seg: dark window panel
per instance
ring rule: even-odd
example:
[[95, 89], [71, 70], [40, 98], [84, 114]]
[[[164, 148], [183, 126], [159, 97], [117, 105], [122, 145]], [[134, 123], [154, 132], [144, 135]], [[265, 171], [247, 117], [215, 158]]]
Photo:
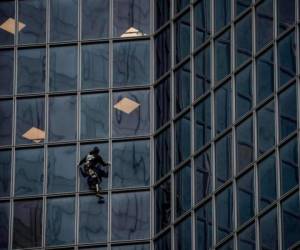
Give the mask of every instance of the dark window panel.
[[176, 7], [176, 11], [174, 12], [178, 13], [179, 12], [187, 6], [188, 6], [188, 5], [190, 1], [191, 0], [175, 0], [174, 2]]
[[[0, 96], [3, 95], [12, 95], [13, 93], [13, 84], [14, 64], [14, 51], [12, 50], [1, 50], [0, 53], [0, 76], [1, 74], [0, 83]], [[0, 32], [1, 34], [1, 30], [0, 28]]]
[[255, 224], [252, 224], [249, 226], [240, 233], [238, 235], [238, 249], [256, 250], [256, 241], [255, 228]]
[[195, 123], [194, 127], [195, 131], [194, 130], [195, 138], [195, 151], [199, 149], [209, 142], [211, 139], [211, 100], [210, 96], [198, 103], [194, 110], [194, 117]]
[[277, 197], [276, 192], [276, 160], [274, 154], [273, 154], [258, 164], [258, 183], [259, 187], [258, 191], [259, 201], [259, 208], [262, 209], [271, 204], [276, 198]]
[[0, 100], [0, 136], [1, 140], [0, 141], [0, 145], [8, 145], [12, 143], [12, 119], [13, 105], [12, 100]]
[[216, 184], [216, 188], [220, 187], [223, 184], [231, 178], [232, 178], [232, 137], [231, 133], [230, 133], [218, 140], [215, 145], [215, 158]]
[[273, 93], [274, 89], [274, 64], [273, 47], [269, 49], [256, 59], [256, 91], [257, 103], [261, 102], [263, 100]]
[[216, 33], [218, 31], [225, 26], [230, 23], [231, 19], [231, 0], [214, 0], [215, 2], [214, 14], [215, 22], [215, 29]]
[[190, 51], [190, 35], [191, 31], [190, 22], [190, 14], [188, 11], [187, 13], [180, 17], [175, 23], [175, 58], [176, 63], [178, 63], [184, 58], [189, 55]]
[[105, 88], [108, 87], [109, 62], [108, 61], [109, 54], [108, 47], [108, 43], [103, 43], [99, 44], [94, 44], [82, 45], [82, 50], [81, 61], [82, 65], [81, 72], [81, 88], [84, 89]]
[[167, 22], [169, 21], [170, 17], [170, 7], [171, 1], [169, 0], [155, 0], [155, 29], [157, 30]]
[[210, 47], [206, 47], [206, 48], [202, 50], [195, 56], [194, 61], [194, 65], [195, 77], [194, 81], [195, 99], [199, 97], [205, 93], [210, 90], [211, 84], [211, 60], [210, 55], [211, 57]]
[[[80, 247], [77, 249], [84, 250], [107, 250], [107, 247], [105, 246], [100, 246], [98, 247]], [[71, 250], [72, 249], [73, 250], [73, 248], [69, 249]], [[62, 248], [65, 249], [67, 248]]]
[[263, 0], [261, 4], [256, 7], [256, 15], [255, 20], [256, 24], [256, 51], [258, 51], [261, 49], [270, 42], [273, 38], [273, 0]]
[[[7, 197], [10, 195], [11, 175], [11, 150], [3, 150], [1, 151], [0, 152], [0, 197]], [[0, 244], [0, 250], [1, 248], [1, 243]], [[1, 226], [1, 222], [0, 224]]]
[[63, 91], [76, 90], [77, 84], [77, 46], [64, 46], [62, 47], [50, 47], [50, 76], [49, 85], [50, 91]]
[[252, 88], [253, 84], [252, 79], [252, 63], [238, 73], [236, 75], [236, 120], [243, 116], [244, 115], [252, 109], [253, 103], [253, 92]]
[[60, 146], [58, 147], [50, 147], [48, 150], [48, 186], [47, 191], [48, 193], [69, 192], [75, 191], [76, 177], [75, 179], [76, 171], [76, 146]]
[[253, 141], [253, 131], [252, 116], [238, 126], [236, 132], [236, 140], [237, 146], [236, 144], [237, 150], [237, 172], [241, 171], [242, 170], [250, 164], [253, 160], [253, 154], [254, 150]]
[[103, 93], [99, 94], [83, 95], [81, 97], [81, 139], [87, 139], [104, 138], [108, 137], [108, 124], [109, 102], [107, 93]]
[[251, 6], [252, 0], [235, 0], [235, 4], [236, 16], [237, 16], [247, 9]]
[[295, 138], [290, 141], [281, 147], [279, 151], [280, 164], [281, 182], [281, 193], [283, 194], [287, 192], [291, 189], [299, 184], [299, 180], [298, 153], [298, 147], [297, 138]]
[[19, 32], [19, 43], [44, 43], [46, 38], [46, 0], [23, 0], [19, 2], [19, 22], [25, 23], [26, 27]]
[[8, 249], [9, 239], [9, 230], [10, 224], [9, 220], [10, 210], [10, 203], [8, 202], [1, 202], [0, 205], [0, 236], [1, 234], [0, 241], [0, 249], [4, 249], [2, 250]]
[[[0, 4], [0, 23], [1, 25], [8, 21], [14, 23], [16, 22], [15, 17], [15, 1], [7, 0], [2, 0]], [[16, 34], [15, 29], [4, 29], [0, 28], [0, 45], [10, 45], [14, 43], [14, 39]], [[18, 25], [19, 29], [24, 28], [24, 24], [19, 23]]]
[[278, 24], [277, 22], [278, 28], [278, 32], [279, 34], [288, 29], [295, 23], [295, 11], [296, 7], [295, 4], [295, 0], [286, 1], [284, 0], [278, 0], [277, 2], [277, 6]]
[[204, 43], [210, 36], [211, 34], [210, 12], [210, 0], [200, 0], [194, 8], [194, 20], [195, 26], [194, 24], [195, 40], [195, 46], [193, 47], [197, 47]]
[[16, 150], [15, 175], [15, 196], [32, 195], [38, 195], [43, 193], [44, 169], [44, 148], [34, 148], [32, 149], [28, 149]]
[[196, 212], [195, 217], [196, 215], [196, 223], [195, 221], [196, 227], [196, 249], [211, 249], [212, 247], [212, 230], [213, 232], [212, 225], [212, 208], [211, 201], [209, 201], [209, 202], [200, 207]]
[[[222, 80], [223, 78], [229, 74], [230, 74], [231, 68], [231, 48], [230, 39], [231, 41], [230, 35], [230, 31], [227, 31], [224, 33], [215, 40], [215, 80], [218, 81]], [[218, 0], [221, 2], [226, 1], [222, 0]]]
[[116, 246], [112, 246], [112, 250], [150, 250], [150, 248], [149, 244], [136, 244], [132, 245], [124, 245]]
[[112, 240], [130, 240], [145, 239], [149, 238], [150, 228], [150, 201], [149, 192], [138, 192], [136, 193], [125, 193], [113, 194], [112, 197]]
[[211, 157], [211, 153], [210, 149], [208, 149], [196, 157], [194, 162], [195, 168], [195, 198], [196, 202], [198, 202], [205, 198], [207, 196], [212, 192], [212, 170]]
[[230, 186], [216, 196], [216, 219], [217, 233], [216, 231], [217, 243], [221, 240], [229, 234], [230, 234], [233, 229], [233, 204], [232, 191], [232, 187]]
[[111, 172], [112, 178], [112, 188], [139, 187], [148, 186], [150, 181], [150, 148], [149, 141], [141, 140], [136, 141], [118, 142], [112, 144], [112, 168]]
[[104, 198], [104, 203], [98, 204], [98, 198], [94, 195], [90, 196], [80, 196], [79, 209], [80, 207], [79, 218], [79, 243], [92, 243], [97, 242], [106, 241], [107, 237], [108, 215], [108, 206], [107, 195], [103, 196]]
[[261, 249], [264, 250], [270, 250], [268, 249], [276, 250], [278, 249], [278, 245], [277, 224], [277, 212], [276, 207], [260, 218], [259, 222], [260, 234], [260, 239]]
[[281, 141], [283, 139], [296, 130], [297, 124], [297, 111], [296, 88], [295, 84], [294, 84], [286, 90], [279, 95], [279, 127], [280, 137]]
[[83, 39], [87, 39], [104, 38], [108, 37], [109, 29], [109, 0], [85, 0], [83, 1], [82, 2], [82, 37]]
[[74, 233], [75, 225], [75, 199], [72, 197], [65, 197], [63, 198], [53, 198], [47, 200], [47, 209], [46, 232], [46, 246], [62, 245], [71, 244], [74, 242], [75, 231]]
[[77, 33], [78, 23], [77, 19], [78, 13], [78, 0], [51, 0], [50, 3], [50, 41], [57, 41], [76, 40], [78, 35]]
[[15, 201], [14, 205], [13, 234], [13, 248], [28, 248], [41, 247], [42, 241], [42, 200], [28, 200], [26, 201]]
[[113, 24], [113, 35], [116, 37], [126, 37], [131, 34], [125, 33], [128, 32], [130, 28], [137, 30], [135, 36], [141, 36], [149, 34], [149, 26], [150, 20], [149, 16], [150, 12], [150, 5], [149, 0], [138, 0], [140, 1], [132, 0], [113, 0], [113, 17], [114, 15]]
[[167, 180], [160, 184], [155, 190], [155, 232], [158, 233], [169, 225], [171, 221], [171, 186], [170, 179], [167, 179]]
[[220, 250], [233, 250], [234, 249], [233, 244], [233, 240], [232, 239], [228, 241], [224, 244], [217, 248], [215, 249]]
[[161, 236], [156, 240], [155, 239], [154, 246], [154, 250], [171, 250], [171, 234], [169, 230], [168, 232]]
[[192, 231], [191, 219], [192, 218], [188, 217], [179, 224], [175, 226], [175, 250], [192, 250], [192, 234], [191, 229]]

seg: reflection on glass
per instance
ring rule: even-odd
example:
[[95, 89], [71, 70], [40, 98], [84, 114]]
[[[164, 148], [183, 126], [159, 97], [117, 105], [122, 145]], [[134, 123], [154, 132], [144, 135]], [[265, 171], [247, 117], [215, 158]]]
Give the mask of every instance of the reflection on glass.
[[238, 235], [238, 249], [256, 250], [256, 243], [255, 228], [255, 224], [253, 224], [249, 226], [240, 233]]
[[18, 249], [28, 248], [41, 247], [42, 241], [42, 200], [28, 200], [24, 201], [15, 201], [14, 204], [13, 233], [13, 248], [20, 248]]
[[108, 58], [108, 43], [101, 43], [99, 44], [92, 44], [82, 45], [82, 49], [81, 62], [82, 65], [81, 70], [81, 88], [83, 89], [104, 88], [108, 86], [108, 75], [109, 71]]
[[215, 24], [215, 31], [218, 31], [229, 23], [231, 19], [231, 0], [214, 0], [215, 6], [214, 10]]
[[50, 81], [49, 83], [50, 91], [59, 91], [76, 90], [77, 82], [77, 48], [74, 46], [66, 46], [62, 47], [50, 47]]
[[195, 36], [195, 46], [193, 47], [197, 47], [204, 43], [210, 36], [211, 34], [210, 12], [210, 0], [203, 0], [199, 2], [198, 2], [194, 9], [194, 20], [195, 24], [194, 28]]
[[[0, 83], [0, 96], [3, 95], [12, 95], [13, 91], [13, 84], [14, 64], [14, 54], [13, 50], [1, 50], [0, 53], [0, 76], [1, 74]], [[1, 40], [1, 36], [0, 34], [0, 38]], [[1, 2], [0, 5], [1, 7]]]
[[37, 195], [43, 193], [43, 182], [44, 176], [43, 172], [44, 168], [44, 148], [34, 148], [32, 149], [28, 149], [16, 150], [15, 175], [15, 196], [28, 195]]
[[175, 55], [176, 63], [178, 63], [190, 53], [190, 32], [191, 34], [190, 27], [190, 14], [188, 11], [187, 13], [180, 17], [175, 23]]
[[[6, 197], [10, 195], [10, 191], [11, 175], [11, 151], [9, 150], [1, 150], [0, 153], [0, 197]], [[0, 241], [1, 242], [1, 238]], [[0, 244], [1, 247], [1, 243]]]
[[190, 64], [190, 62], [188, 62], [185, 64], [179, 69], [175, 72], [175, 99], [176, 113], [180, 112], [188, 106], [191, 102], [191, 95], [190, 91], [191, 87]]
[[155, 119], [156, 129], [160, 128], [163, 125], [170, 120], [171, 105], [171, 101], [170, 90], [171, 92], [170, 85], [170, 80], [171, 79], [167, 78], [160, 83], [156, 86], [154, 90], [155, 106]]
[[[10, 0], [4, 0], [0, 2], [0, 45], [9, 45], [14, 43], [15, 33], [15, 25], [14, 27], [15, 21], [15, 2]], [[5, 25], [8, 20], [14, 21], [12, 23], [13, 28], [11, 30], [7, 30]]]
[[53, 198], [47, 200], [47, 209], [46, 232], [46, 245], [48, 246], [69, 244], [74, 242], [75, 216], [75, 199], [72, 197], [66, 197], [62, 198]]
[[56, 41], [77, 40], [77, 29], [78, 25], [77, 22], [78, 8], [77, 3], [78, 5], [78, 0], [50, 0], [50, 40], [52, 41]]
[[49, 140], [54, 141], [71, 140], [76, 138], [76, 96], [59, 96], [55, 97], [50, 97], [49, 100]]
[[161, 236], [156, 241], [155, 239], [154, 245], [154, 249], [157, 250], [171, 250], [171, 235], [169, 230], [168, 232], [164, 234]]
[[79, 243], [92, 243], [97, 242], [106, 241], [107, 237], [108, 212], [107, 203], [108, 205], [107, 196], [103, 196], [104, 198], [104, 203], [100, 204], [98, 202], [98, 198], [94, 195], [90, 196], [80, 196], [79, 209], [80, 209], [79, 216]]
[[279, 0], [277, 2], [277, 12], [278, 24], [277, 22], [278, 28], [278, 33], [281, 33], [286, 30], [290, 28], [295, 22], [295, 1], [293, 0], [289, 1]]
[[[221, 80], [230, 73], [231, 69], [231, 50], [230, 39], [231, 41], [230, 35], [230, 31], [227, 31], [224, 33], [219, 37], [215, 40], [215, 77], [216, 81], [220, 81]], [[226, 2], [223, 0], [221, 1], [217, 1], [220, 2]]]
[[84, 39], [105, 38], [108, 36], [109, 28], [109, 0], [86, 0], [82, 1], [82, 38]]
[[269, 249], [276, 250], [278, 249], [278, 245], [277, 224], [277, 212], [276, 207], [269, 212], [261, 217], [259, 221], [260, 234], [260, 242], [262, 249]]
[[13, 112], [12, 105], [12, 100], [1, 100], [0, 103], [0, 136], [1, 140], [0, 141], [0, 145], [8, 145], [12, 143], [12, 110]]
[[149, 244], [137, 244], [133, 245], [129, 245], [115, 246], [112, 247], [112, 250], [150, 250], [150, 248]]
[[211, 201], [209, 201], [199, 208], [196, 212], [196, 249], [211, 249], [212, 247], [212, 208]]
[[27, 25], [26, 27], [19, 32], [19, 43], [40, 43], [45, 42], [46, 36], [46, 0], [20, 0], [19, 3], [19, 21]]
[[187, 218], [179, 224], [175, 226], [175, 250], [191, 250], [192, 248], [192, 236], [191, 229], [192, 231], [191, 218], [189, 217]]
[[235, 0], [235, 5], [236, 15], [238, 15], [248, 8], [249, 8], [252, 2], [252, 0]]
[[[149, 0], [138, 0], [140, 1], [132, 0], [113, 0], [113, 17], [114, 15], [113, 24], [113, 33], [115, 37], [120, 37], [141, 36], [149, 34], [149, 26], [150, 18], [149, 20], [150, 9], [150, 5]], [[130, 29], [132, 28], [137, 31], [130, 35]]]
[[170, 4], [171, 0], [155, 0], [155, 27], [156, 31], [158, 29], [167, 22], [170, 18]]
[[9, 220], [10, 210], [10, 206], [9, 202], [1, 202], [0, 205], [0, 231], [1, 235], [0, 240], [0, 249], [8, 249], [9, 239], [9, 224], [10, 226]]
[[48, 190], [47, 188], [48, 193], [65, 192], [70, 192], [74, 191], [76, 182], [76, 146], [60, 146], [58, 147], [52, 147], [48, 148]]
[[126, 240], [141, 239], [145, 239], [149, 237], [150, 227], [150, 207], [149, 192], [139, 192], [135, 193], [124, 193], [112, 194], [112, 240]]

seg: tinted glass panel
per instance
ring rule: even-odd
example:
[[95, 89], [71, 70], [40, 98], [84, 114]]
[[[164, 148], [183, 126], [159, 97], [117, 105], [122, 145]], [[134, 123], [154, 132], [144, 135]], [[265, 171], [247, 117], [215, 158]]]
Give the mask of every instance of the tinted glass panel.
[[9, 227], [10, 223], [9, 222], [10, 206], [9, 202], [1, 202], [0, 205], [0, 236], [1, 234], [0, 241], [0, 249], [8, 249], [9, 239]]
[[[231, 57], [230, 52], [231, 54], [230, 35], [230, 31], [227, 31], [215, 40], [215, 77], [216, 81], [219, 81], [229, 74], [231, 69]], [[225, 2], [225, 0], [220, 0], [217, 2]]]
[[209, 201], [209, 202], [205, 204], [196, 211], [196, 249], [211, 249], [212, 245], [212, 210], [211, 201]]
[[229, 23], [231, 19], [231, 0], [215, 0], [215, 9], [214, 13], [215, 19], [215, 31], [218, 31]]
[[221, 246], [215, 249], [220, 250], [233, 250], [234, 249], [233, 246], [233, 240], [229, 240], [231, 241], [228, 241], [224, 244]]
[[115, 246], [112, 247], [112, 250], [148, 250], [150, 249], [149, 244], [137, 244], [133, 245], [129, 245]]
[[155, 98], [155, 119], [156, 129], [157, 129], [169, 121], [170, 117], [171, 100], [170, 91], [171, 91], [170, 86], [170, 79], [168, 78], [159, 83], [159, 85], [155, 88], [154, 92]]
[[176, 12], [178, 12], [184, 8], [189, 4], [189, 0], [175, 0], [174, 3], [175, 1], [176, 8]]
[[295, 20], [295, 0], [286, 1], [282, 0], [278, 0], [277, 5], [278, 25], [278, 33], [280, 33], [289, 28], [294, 24]]
[[[0, 4], [0, 21], [1, 25], [7, 21], [11, 18], [14, 20], [12, 20], [15, 24], [15, 1], [7, 0], [3, 0]], [[11, 32], [4, 29], [0, 28], [0, 45], [5, 45], [12, 44], [14, 43], [15, 31], [16, 30], [12, 29]], [[19, 29], [24, 25], [18, 23]]]
[[175, 227], [175, 250], [191, 250], [192, 248], [192, 241], [191, 236], [192, 238], [191, 227], [191, 218], [189, 217], [187, 218]]
[[160, 27], [169, 20], [170, 16], [170, 0], [155, 0], [155, 28], [157, 29]]
[[277, 240], [278, 242], [277, 229], [277, 213], [276, 209], [272, 209], [269, 213], [261, 217], [259, 222], [260, 228], [260, 239], [261, 249], [264, 250], [272, 249], [276, 250], [278, 249], [278, 245]]
[[175, 53], [176, 63], [178, 63], [190, 53], [190, 16], [189, 12], [179, 18], [175, 23]]
[[203, 0], [199, 2], [198, 3], [194, 9], [194, 20], [195, 43], [194, 47], [198, 47], [208, 39], [211, 33], [210, 12], [210, 0]]
[[[13, 91], [13, 84], [14, 64], [14, 54], [13, 50], [1, 50], [0, 53], [0, 76], [1, 74], [0, 83], [0, 95], [12, 95]], [[1, 28], [0, 33], [1, 34]], [[1, 7], [1, 2], [0, 5]], [[1, 40], [1, 35], [0, 38]]]
[[238, 249], [249, 250], [255, 250], [256, 248], [256, 243], [255, 228], [255, 224], [253, 224], [251, 225], [240, 233], [238, 235]]
[[235, 0], [235, 3], [236, 15], [239, 15], [241, 13], [249, 7], [250, 7], [250, 6], [252, 2], [252, 0]]
[[0, 101], [0, 136], [1, 140], [0, 141], [0, 145], [6, 145], [11, 144], [12, 140], [12, 101], [10, 100], [2, 100], [4, 101]]
[[[11, 151], [9, 150], [1, 151], [0, 152], [0, 197], [4, 197], [9, 196], [10, 192], [11, 174]], [[1, 248], [1, 243], [0, 244], [0, 250]], [[1, 226], [1, 222], [0, 224]], [[1, 242], [1, 238], [0, 241]]]
[[166, 233], [154, 242], [154, 249], [157, 250], [171, 250], [171, 236], [170, 232], [168, 232]]

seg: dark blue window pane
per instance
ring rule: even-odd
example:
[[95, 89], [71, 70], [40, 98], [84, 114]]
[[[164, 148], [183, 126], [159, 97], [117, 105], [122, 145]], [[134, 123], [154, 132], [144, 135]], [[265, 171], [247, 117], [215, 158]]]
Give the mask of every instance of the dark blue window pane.
[[280, 40], [278, 44], [278, 83], [279, 87], [284, 85], [285, 84], [290, 80], [295, 77], [296, 73], [296, 47], [294, 31], [287, 36]]
[[[0, 197], [5, 197], [10, 195], [10, 191], [11, 175], [11, 151], [9, 150], [3, 150], [1, 151], [0, 152]], [[1, 222], [0, 224], [1, 226]], [[1, 236], [1, 232], [0, 234]]]
[[106, 88], [108, 85], [108, 76], [109, 72], [108, 57], [108, 44], [104, 43], [99, 44], [93, 44], [83, 45], [82, 48], [81, 63], [82, 61], [81, 76], [81, 88], [83, 89]]
[[210, 89], [211, 85], [211, 58], [210, 47], [206, 47], [206, 48], [202, 50], [195, 56], [194, 61], [194, 65], [195, 77], [194, 81], [195, 89], [195, 99], [205, 93]]
[[275, 140], [275, 121], [274, 106], [274, 102], [272, 101], [259, 110], [258, 109], [257, 116], [257, 135], [258, 153], [259, 155], [264, 153], [272, 147], [274, 146]]
[[47, 188], [48, 193], [65, 192], [70, 192], [74, 191], [76, 182], [76, 177], [75, 179], [76, 171], [76, 146], [61, 146], [59, 147], [50, 147], [48, 150], [48, 190]]
[[26, 24], [25, 28], [19, 31], [19, 43], [38, 43], [45, 42], [46, 36], [46, 0], [23, 0], [19, 2], [19, 22]]
[[264, 208], [273, 202], [276, 198], [276, 165], [275, 156], [271, 155], [258, 164], [258, 180], [259, 190], [258, 188], [259, 194], [259, 208], [262, 209]]
[[209, 96], [198, 104], [197, 105], [194, 110], [194, 117], [195, 123], [194, 127], [195, 131], [194, 130], [195, 136], [195, 150], [199, 149], [206, 144], [211, 140], [211, 101], [210, 96]]
[[98, 204], [98, 198], [94, 195], [90, 196], [80, 196], [80, 202], [79, 206], [80, 210], [79, 217], [79, 243], [90, 243], [97, 242], [106, 241], [107, 237], [108, 214], [108, 210], [107, 206], [108, 206], [107, 196], [103, 196], [104, 198], [104, 203]]
[[231, 0], [215, 0], [215, 22], [215, 31], [218, 31], [229, 23], [231, 19]]
[[210, 36], [211, 34], [210, 12], [210, 0], [202, 0], [195, 6], [194, 11], [194, 25], [195, 39], [195, 43], [194, 47], [197, 47], [204, 43]]
[[190, 155], [191, 151], [190, 143], [191, 137], [191, 130], [190, 125], [191, 127], [190, 120], [190, 114], [188, 113], [183, 117], [175, 123], [175, 161], [176, 159], [175, 163], [178, 164], [184, 160]]
[[258, 51], [271, 41], [273, 38], [273, 0], [263, 0], [261, 4], [257, 6], [256, 11], [256, 51]]
[[109, 0], [86, 0], [82, 1], [82, 38], [85, 39], [104, 38], [108, 36], [109, 28]]
[[50, 41], [57, 41], [76, 40], [78, 31], [77, 30], [78, 25], [77, 21], [78, 11], [78, 0], [50, 0], [50, 13], [51, 11], [50, 20], [51, 20], [50, 25]]
[[215, 95], [215, 129], [217, 134], [222, 132], [224, 130], [231, 125], [232, 121], [232, 96], [231, 98], [232, 91], [231, 82], [226, 82], [226, 83], [216, 90]]
[[298, 185], [299, 181], [299, 175], [298, 170], [299, 172], [298, 161], [298, 147], [297, 138], [295, 138], [290, 141], [281, 147], [279, 152], [281, 177], [281, 191], [283, 195], [285, 193], [294, 187]]
[[[46, 246], [61, 245], [70, 244], [74, 242], [75, 216], [75, 199], [72, 197], [65, 197], [63, 198], [53, 198], [47, 200], [47, 209], [46, 232]], [[96, 203], [95, 202], [94, 207]]]
[[[0, 21], [1, 25], [4, 24], [4, 23], [7, 25], [11, 22], [15, 24], [15, 1], [7, 0], [3, 0], [0, 4]], [[14, 43], [15, 31], [15, 29], [4, 29], [0, 28], [0, 45], [9, 45]], [[19, 24], [19, 30], [22, 26], [24, 28], [22, 24]], [[9, 21], [6, 24], [5, 22]]]
[[215, 249], [220, 250], [233, 250], [234, 249], [233, 244], [233, 240], [229, 240], [231, 241], [228, 241], [224, 244], [221, 246]]
[[277, 1], [277, 5], [278, 25], [278, 33], [280, 33], [286, 30], [292, 26], [295, 22], [295, 0], [291, 0], [287, 1], [283, 0], [279, 0]]
[[170, 80], [171, 79], [167, 78], [161, 82], [156, 86], [154, 90], [155, 106], [155, 119], [156, 129], [160, 128], [163, 125], [170, 120], [171, 105]]
[[81, 139], [92, 139], [99, 138], [108, 137], [108, 124], [109, 102], [107, 93], [98, 94], [84, 95], [81, 96]]
[[257, 103], [259, 103], [260, 102], [273, 93], [274, 89], [274, 62], [273, 49], [272, 47], [268, 50], [257, 59], [256, 64], [256, 87]]
[[228, 134], [216, 142], [215, 147], [215, 158], [216, 184], [216, 188], [217, 188], [223, 184], [232, 177], [232, 138], [231, 134]]
[[236, 135], [237, 151], [237, 172], [241, 171], [243, 169], [249, 165], [253, 160], [253, 150], [254, 152], [253, 145], [253, 129], [252, 118], [253, 117], [249, 118], [237, 127]]
[[50, 91], [61, 91], [76, 90], [77, 82], [77, 47], [73, 46], [67, 46], [63, 47], [50, 47], [50, 81], [49, 83], [50, 87]]
[[236, 119], [238, 119], [252, 109], [253, 98], [253, 94], [252, 85], [253, 87], [252, 78], [252, 66], [251, 64], [245, 68], [237, 74], [236, 75]]
[[189, 55], [190, 51], [190, 14], [188, 11], [187, 13], [180, 17], [175, 23], [175, 53], [176, 63], [180, 62], [182, 59]]
[[244, 230], [240, 233], [238, 235], [238, 249], [249, 250], [255, 250], [256, 248], [256, 243], [255, 228], [255, 224], [253, 224], [249, 226]]
[[[0, 76], [1, 74], [0, 83], [0, 95], [12, 95], [13, 91], [13, 84], [14, 64], [14, 54], [13, 50], [1, 50], [0, 53]], [[0, 34], [0, 38], [1, 40], [1, 36]]]
[[136, 193], [121, 193], [112, 195], [112, 236], [112, 240], [123, 240], [144, 239], [149, 238], [150, 228], [150, 201], [149, 192], [138, 192]]
[[9, 202], [1, 202], [0, 205], [0, 245], [0, 249], [3, 250], [8, 249], [9, 239], [9, 227], [10, 223], [9, 222], [10, 206]]
[[216, 215], [217, 237], [217, 241], [219, 241], [229, 234], [230, 234], [233, 229], [233, 209], [232, 190], [232, 186], [228, 187], [223, 191], [217, 195], [216, 200]]
[[188, 211], [191, 207], [191, 168], [189, 163], [188, 163], [175, 174], [175, 197], [176, 217], [177, 217], [181, 216], [184, 212]]
[[250, 6], [252, 2], [252, 0], [235, 0], [235, 4], [236, 14], [237, 15], [241, 14], [243, 11], [250, 7]]
[[286, 137], [295, 130], [296, 130], [297, 124], [297, 113], [296, 88], [295, 84], [294, 84], [286, 90], [279, 95], [279, 125], [280, 139], [284, 139]]
[[254, 202], [255, 204], [254, 197], [254, 186], [253, 175], [253, 171], [250, 171], [237, 180], [237, 200], [238, 208], [237, 206], [238, 212], [237, 210], [238, 216], [238, 225], [242, 224], [254, 216]]
[[44, 148], [35, 148], [33, 149], [25, 149], [16, 151], [15, 174], [15, 196], [26, 195], [35, 195], [42, 194], [43, 190], [44, 170]]
[[171, 137], [170, 130], [171, 129], [167, 128], [155, 138], [155, 176], [156, 180], [158, 180], [170, 171], [171, 167]]
[[196, 249], [211, 249], [212, 247], [212, 210], [211, 201], [209, 201], [209, 202], [205, 204], [196, 211]]
[[[227, 31], [215, 40], [215, 77], [216, 81], [220, 81], [221, 80], [230, 73], [231, 69], [231, 58], [230, 31]], [[219, 0], [219, 2], [225, 2], [225, 0]]]
[[191, 218], [189, 217], [187, 218], [175, 227], [175, 250], [191, 250], [192, 248], [192, 243], [191, 222]]
[[260, 218], [259, 224], [260, 226], [260, 239], [261, 249], [264, 250], [268, 250], [273, 249], [271, 250], [276, 250], [278, 249], [278, 245], [277, 224], [277, 212], [276, 207], [269, 212]]
[[157, 233], [159, 232], [170, 224], [171, 220], [171, 192], [170, 179], [167, 179], [155, 189], [155, 232]]
[[112, 247], [112, 250], [149, 250], [150, 248], [149, 244], [137, 244], [133, 245], [129, 245], [115, 246]]
[[212, 189], [212, 173], [211, 158], [211, 154], [210, 149], [208, 149], [196, 157], [194, 162], [195, 168], [195, 186], [196, 198], [195, 196], [196, 202], [200, 201], [211, 193]]
[[26, 201], [15, 201], [14, 205], [13, 234], [13, 248], [20, 248], [18, 249], [29, 248], [40, 247], [42, 243], [42, 200], [28, 200]]
[[299, 196], [299, 192], [296, 192], [282, 203], [282, 220], [283, 242], [283, 249], [287, 249], [297, 242], [299, 242], [300, 228], [300, 207]]
[[135, 141], [119, 142], [113, 143], [112, 150], [112, 184], [113, 188], [135, 187], [142, 186], [148, 186], [150, 179], [150, 156], [149, 141], [139, 140], [140, 141]]
[[170, 0], [155, 0], [155, 29], [158, 29], [167, 22], [170, 18]]
[[187, 0], [175, 0], [174, 3], [175, 1], [176, 9], [176, 13], [180, 11], [186, 7], [189, 3], [191, 1]]
[[1, 100], [0, 103], [0, 145], [8, 145], [12, 143], [12, 110], [13, 112], [12, 105], [12, 101], [10, 100]]
[[170, 232], [168, 232], [166, 233], [159, 238], [154, 242], [154, 250], [171, 250], [171, 236]]

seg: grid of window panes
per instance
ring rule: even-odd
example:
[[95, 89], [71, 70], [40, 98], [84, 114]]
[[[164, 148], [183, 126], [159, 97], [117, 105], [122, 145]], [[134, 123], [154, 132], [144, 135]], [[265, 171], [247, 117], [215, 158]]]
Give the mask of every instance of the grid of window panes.
[[196, 1], [182, 0], [167, 1], [155, 0], [154, 63], [154, 111], [155, 115], [154, 150], [155, 155], [154, 196], [154, 250], [259, 249], [294, 249], [300, 242], [299, 161], [298, 157], [299, 149], [299, 17], [300, 5], [298, 1], [290, 0], [200, 0]]
[[[150, 20], [150, 0], [4, 0], [0, 2], [0, 249], [49, 249], [148, 250], [150, 246], [150, 145], [151, 128], [150, 123]], [[100, 205], [94, 191], [90, 191], [86, 180], [79, 173], [77, 164], [94, 146], [98, 146], [105, 161], [112, 163], [108, 180], [104, 179], [101, 185], [105, 202]]]

